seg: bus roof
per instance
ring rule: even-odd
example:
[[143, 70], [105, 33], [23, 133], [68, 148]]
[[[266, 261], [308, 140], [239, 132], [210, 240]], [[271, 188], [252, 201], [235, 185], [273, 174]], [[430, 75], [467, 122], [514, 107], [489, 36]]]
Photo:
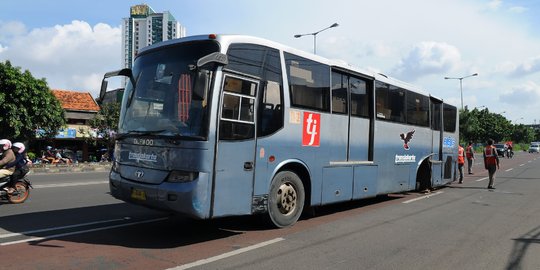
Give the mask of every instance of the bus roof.
[[176, 39], [169, 40], [151, 45], [140, 49], [140, 54], [153, 49], [185, 42], [201, 40], [215, 40], [226, 46], [221, 50], [226, 50], [231, 43], [246, 43], [257, 44], [270, 47], [316, 61], [323, 63], [332, 67], [348, 71], [386, 83], [401, 87], [424, 95], [431, 96], [426, 91], [414, 85], [388, 76], [384, 74], [367, 70], [354, 66], [343, 60], [330, 59], [304, 51], [262, 38], [247, 35], [225, 34], [210, 34], [206, 35], [197, 35]]

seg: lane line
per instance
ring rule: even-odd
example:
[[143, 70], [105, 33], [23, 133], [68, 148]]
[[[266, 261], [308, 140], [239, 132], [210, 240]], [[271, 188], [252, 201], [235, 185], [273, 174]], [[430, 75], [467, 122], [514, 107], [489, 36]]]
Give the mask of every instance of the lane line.
[[48, 184], [36, 185], [32, 185], [33, 188], [49, 188], [64, 187], [68, 187], [81, 186], [90, 185], [103, 184], [107, 184], [110, 182], [108, 181], [91, 181], [87, 182], [72, 183], [54, 184]]
[[478, 182], [483, 181], [489, 178], [487, 177], [483, 177], [485, 178], [481, 178], [474, 181]]
[[109, 223], [119, 221], [129, 220], [131, 218], [129, 217], [125, 217], [123, 218], [115, 219], [99, 221], [84, 223], [71, 225], [42, 229], [27, 231], [19, 233], [15, 233], [3, 234], [0, 235], [0, 239], [3, 238], [7, 238], [24, 235], [38, 233], [57, 230], [67, 229], [85, 226], [105, 223]]
[[420, 197], [412, 199], [402, 202], [402, 203], [406, 204], [420, 200], [432, 197], [443, 193], [442, 191], [439, 191], [437, 192]]
[[146, 220], [135, 222], [129, 223], [110, 226], [98, 228], [79, 231], [60, 234], [52, 235], [44, 237], [34, 237], [26, 239], [15, 241], [10, 242], [0, 243], [0, 246], [4, 246], [22, 243], [29, 242], [46, 240], [68, 236], [86, 233], [90, 232], [94, 232], [104, 230], [135, 225], [148, 223], [165, 220], [170, 219], [167, 217], [163, 218], [158, 218], [150, 220]]
[[514, 170], [513, 169], [515, 168], [510, 168], [506, 170], [504, 171], [507, 172]]
[[178, 266], [173, 268], [169, 268], [168, 270], [182, 270], [203, 265], [240, 254], [263, 247], [269, 245], [285, 240], [285, 239], [280, 237], [274, 239], [263, 242], [250, 246], [245, 247], [243, 248], [212, 257], [206, 259], [202, 259], [191, 263]]

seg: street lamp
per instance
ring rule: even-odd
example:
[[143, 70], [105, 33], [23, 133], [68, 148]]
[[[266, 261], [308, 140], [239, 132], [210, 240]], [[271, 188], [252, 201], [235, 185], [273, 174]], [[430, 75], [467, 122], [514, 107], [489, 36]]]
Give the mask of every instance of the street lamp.
[[463, 111], [463, 98], [462, 81], [463, 79], [474, 76], [478, 76], [478, 73], [475, 73], [470, 75], [461, 77], [444, 77], [444, 79], [456, 79], [460, 81], [460, 85], [461, 99], [461, 108]]
[[312, 35], [313, 35], [314, 45], [314, 54], [316, 54], [316, 36], [317, 34], [330, 28], [333, 28], [339, 26], [339, 24], [337, 23], [335, 23], [330, 26], [316, 32], [304, 34], [298, 34], [294, 35], [295, 38], [299, 38], [303, 36]]

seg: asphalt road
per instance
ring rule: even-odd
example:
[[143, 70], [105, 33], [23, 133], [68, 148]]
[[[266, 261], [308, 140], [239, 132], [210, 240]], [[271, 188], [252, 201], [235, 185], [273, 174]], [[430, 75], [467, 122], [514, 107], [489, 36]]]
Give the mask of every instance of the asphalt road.
[[0, 202], [0, 260], [4, 269], [279, 269], [540, 269], [540, 199], [540, 155], [519, 153], [512, 159], [503, 159], [495, 184], [496, 190], [488, 191], [485, 171], [477, 165], [474, 176], [467, 176], [463, 185], [455, 183], [426, 195], [417, 193], [397, 194], [362, 201], [317, 208], [315, 217], [305, 217], [291, 228], [273, 229], [259, 216], [225, 218], [208, 221], [196, 221], [120, 202], [108, 195], [107, 172], [99, 172], [31, 175], [30, 178], [35, 187], [28, 201], [17, 206]]

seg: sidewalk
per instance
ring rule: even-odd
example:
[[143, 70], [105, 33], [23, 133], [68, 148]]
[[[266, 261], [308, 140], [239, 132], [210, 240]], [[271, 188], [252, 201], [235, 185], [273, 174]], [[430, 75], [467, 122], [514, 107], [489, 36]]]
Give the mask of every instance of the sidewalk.
[[111, 162], [83, 162], [85, 163], [69, 164], [60, 164], [56, 165], [46, 164], [33, 164], [30, 168], [30, 173], [48, 173], [71, 172], [76, 172], [99, 171], [109, 171], [111, 167]]

